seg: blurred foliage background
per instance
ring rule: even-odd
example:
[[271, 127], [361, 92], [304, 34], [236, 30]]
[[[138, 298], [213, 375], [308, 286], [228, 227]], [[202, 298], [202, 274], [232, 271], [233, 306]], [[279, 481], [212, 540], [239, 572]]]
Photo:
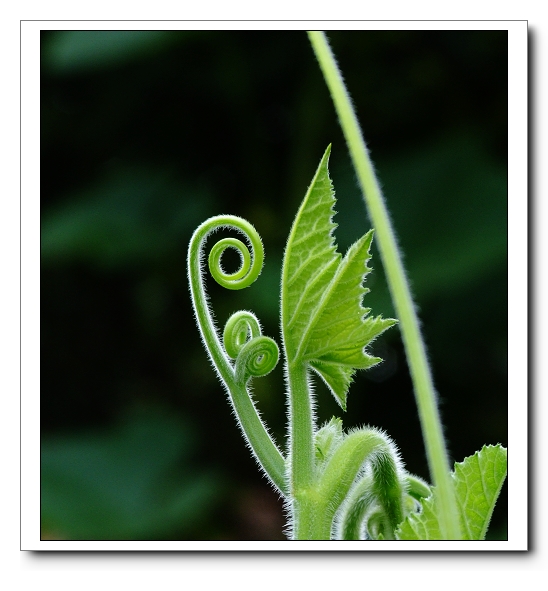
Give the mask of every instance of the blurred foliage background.
[[[43, 31], [41, 54], [41, 330], [42, 536], [49, 539], [118, 540], [284, 540], [282, 503], [260, 475], [241, 438], [221, 386], [206, 357], [193, 318], [186, 276], [186, 250], [193, 228], [209, 216], [227, 212], [249, 219], [263, 236], [267, 261], [260, 279], [247, 291], [229, 293], [209, 282], [212, 305], [221, 326], [236, 309], [253, 309], [262, 321], [265, 334], [278, 338], [278, 298], [282, 253], [290, 225], [327, 144], [332, 143], [331, 171], [338, 200], [337, 238], [341, 251], [370, 227], [331, 101], [304, 32], [266, 31], [172, 32], [150, 31]], [[505, 31], [346, 31], [328, 33], [352, 96], [387, 199], [416, 298], [439, 398], [452, 461], [461, 461], [486, 443], [507, 445], [507, 36]], [[429, 479], [418, 417], [398, 329], [391, 329], [371, 349], [386, 360], [380, 367], [357, 375], [343, 416], [345, 427], [369, 424], [384, 428], [397, 443], [409, 470]], [[286, 414], [282, 364], [272, 374], [254, 382], [255, 398], [277, 441], [284, 447]], [[376, 249], [365, 304], [385, 316], [394, 315]], [[317, 383], [318, 417], [321, 422], [342, 413], [321, 383]], [[490, 539], [506, 539], [506, 486], [493, 516]]]

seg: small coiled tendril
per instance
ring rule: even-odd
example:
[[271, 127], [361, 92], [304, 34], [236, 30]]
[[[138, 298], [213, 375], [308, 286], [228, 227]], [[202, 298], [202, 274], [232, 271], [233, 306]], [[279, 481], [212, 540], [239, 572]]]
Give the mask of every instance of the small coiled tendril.
[[[215, 366], [226, 384], [233, 378], [234, 370], [229, 361], [230, 354], [226, 354], [219, 339], [208, 303], [203, 274], [203, 252], [206, 240], [212, 233], [222, 228], [232, 228], [244, 235], [249, 246], [236, 238], [224, 238], [216, 243], [209, 253], [208, 261], [210, 274], [220, 285], [229, 289], [242, 289], [251, 285], [260, 275], [264, 260], [264, 251], [261, 238], [253, 226], [244, 219], [231, 215], [220, 215], [208, 219], [196, 229], [190, 241], [188, 253], [188, 272], [192, 302], [203, 341]], [[226, 273], [221, 266], [221, 258], [226, 248], [233, 248], [240, 254], [241, 264], [239, 269], [233, 273]], [[260, 336], [260, 328], [257, 334], [252, 336]]]
[[[208, 260], [210, 272], [214, 279], [222, 286], [228, 289], [235, 290], [242, 289], [250, 285], [256, 280], [260, 273], [264, 262], [264, 251], [262, 245], [261, 239], [251, 225], [247, 230], [252, 232], [249, 236], [253, 250], [253, 258], [252, 260], [248, 248], [243, 242], [238, 239], [229, 237], [220, 240], [211, 249]], [[240, 254], [241, 260], [241, 265], [239, 269], [233, 273], [225, 273], [221, 265], [221, 259], [222, 255], [227, 248], [233, 248]]]
[[[224, 351], [222, 351], [208, 306], [201, 271], [202, 249], [207, 238], [211, 233], [221, 228], [233, 228], [244, 235], [250, 247], [237, 238], [230, 237], [221, 239], [211, 248], [208, 259], [209, 270], [216, 282], [227, 289], [238, 290], [249, 286], [259, 277], [264, 261], [264, 250], [260, 236], [252, 225], [242, 218], [227, 215], [210, 218], [199, 227], [192, 237], [188, 256], [191, 291], [197, 319], [204, 341], [216, 366], [226, 383], [236, 376], [236, 383], [244, 383], [252, 376], [256, 377], [266, 375], [275, 367], [279, 358], [279, 350], [277, 345], [272, 339], [262, 336], [258, 319], [250, 312], [238, 312], [231, 317], [225, 327], [223, 338]], [[222, 255], [228, 247], [234, 249], [239, 253], [241, 261], [240, 267], [233, 273], [228, 273], [223, 270], [221, 263]], [[230, 365], [228, 358], [237, 360], [234, 367]]]
[[[279, 357], [279, 348], [273, 339], [261, 335], [261, 329], [257, 318], [250, 312], [240, 311], [230, 317], [225, 327], [223, 335], [223, 343], [226, 353], [231, 359], [235, 359], [235, 378], [237, 383], [245, 383], [251, 377], [259, 377], [268, 374], [277, 364]], [[247, 246], [240, 240], [230, 237], [219, 240], [211, 249], [208, 259], [209, 270], [216, 282], [227, 289], [236, 290], [242, 289], [252, 284], [260, 274], [264, 260], [264, 251], [260, 237], [252, 225], [239, 218], [232, 218], [238, 220], [238, 225], [234, 224], [237, 229], [245, 232], [253, 251], [252, 257]], [[241, 260], [240, 268], [232, 273], [227, 273], [222, 269], [221, 260], [224, 251], [228, 248], [233, 248], [239, 253]]]
[[262, 335], [258, 320], [251, 312], [239, 311], [230, 317], [225, 327], [223, 335], [223, 343], [228, 356], [236, 360], [235, 367], [235, 378], [237, 383], [244, 383], [251, 377], [261, 377], [271, 372], [277, 364], [279, 357], [279, 348], [274, 340]]
[[223, 344], [227, 353], [231, 359], [236, 359], [244, 345], [250, 340], [261, 336], [261, 329], [257, 318], [251, 312], [241, 311], [232, 315], [227, 322], [224, 329], [223, 338]]
[[[262, 421], [246, 386], [246, 382], [253, 376], [263, 376], [270, 372], [278, 361], [279, 353], [277, 344], [271, 339], [262, 335], [258, 321], [251, 313], [242, 312], [234, 314], [225, 327], [223, 343], [221, 343], [208, 302], [203, 274], [203, 254], [205, 242], [210, 234], [221, 228], [231, 228], [243, 234], [249, 246], [234, 238], [224, 238], [217, 242], [211, 250], [208, 259], [211, 275], [221, 286], [233, 290], [245, 288], [252, 284], [260, 274], [264, 260], [264, 252], [260, 236], [250, 223], [236, 216], [220, 215], [208, 219], [196, 229], [190, 241], [187, 258], [189, 284], [194, 311], [203, 342], [218, 373], [226, 388], [238, 422], [257, 460], [276, 488], [285, 494], [287, 489], [285, 459]], [[221, 267], [221, 258], [226, 248], [233, 248], [240, 254], [241, 262], [240, 268], [235, 273], [226, 273]], [[231, 359], [237, 360], [232, 365]]]

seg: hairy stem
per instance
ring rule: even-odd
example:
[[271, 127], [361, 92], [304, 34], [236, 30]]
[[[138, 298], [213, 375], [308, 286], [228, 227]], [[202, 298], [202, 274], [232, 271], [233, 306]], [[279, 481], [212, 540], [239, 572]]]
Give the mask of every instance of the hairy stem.
[[315, 31], [308, 34], [334, 103], [349, 149], [368, 211], [376, 232], [379, 248], [392, 298], [400, 323], [404, 344], [412, 378], [431, 476], [436, 487], [441, 511], [439, 517], [442, 534], [445, 539], [461, 539], [459, 517], [450, 474], [449, 463], [430, 370], [410, 290], [382, 194], [349, 96], [324, 32]]
[[289, 393], [290, 421], [290, 481], [289, 488], [293, 503], [293, 535], [295, 539], [307, 539], [310, 518], [314, 513], [314, 501], [310, 496], [314, 478], [315, 466], [314, 439], [314, 423], [311, 396], [309, 388], [306, 364], [300, 363], [287, 366]]
[[[188, 274], [192, 301], [196, 318], [203, 342], [216, 369], [227, 390], [239, 424], [257, 460], [275, 486], [282, 492], [286, 492], [285, 467], [285, 460], [263, 423], [245, 385], [248, 373], [241, 363], [236, 362], [236, 367], [242, 370], [236, 371], [221, 344], [208, 303], [202, 274], [203, 246], [209, 234], [221, 227], [231, 227], [244, 234], [251, 244], [253, 251], [253, 263], [249, 256], [243, 252], [244, 244], [233, 239], [226, 239], [220, 242], [229, 247], [236, 248], [242, 252], [242, 268], [230, 276], [214, 266], [219, 264], [221, 253], [218, 246], [214, 247], [210, 261], [212, 274], [219, 283], [230, 289], [238, 289], [249, 286], [259, 274], [262, 266], [263, 254], [261, 241], [254, 228], [243, 219], [232, 216], [218, 216], [209, 219], [198, 227], [191, 238], [188, 253]], [[247, 350], [255, 343], [251, 341], [241, 348], [246, 363], [251, 356]], [[256, 337], [257, 342], [260, 338], [263, 342], [267, 337]]]
[[340, 539], [345, 540], [358, 540], [363, 539], [362, 534], [365, 516], [368, 511], [375, 501], [375, 496], [372, 489], [373, 485], [373, 476], [370, 472], [360, 480], [353, 488], [347, 498], [345, 505], [345, 509], [340, 519], [339, 532]]
[[373, 476], [370, 482], [372, 486], [371, 491], [380, 504], [385, 513], [392, 531], [403, 518], [402, 504], [403, 498], [403, 487], [400, 478], [399, 461], [395, 448], [384, 434], [376, 429], [366, 428], [349, 433], [338, 447], [328, 462], [318, 483], [318, 491], [321, 498], [330, 500], [327, 509], [323, 514], [323, 519], [328, 520], [331, 526], [336, 513], [348, 497], [352, 495], [352, 488], [363, 466], [367, 461], [372, 470]]
[[369, 463], [373, 476], [369, 481], [373, 497], [379, 504], [383, 511], [383, 516], [387, 523], [386, 538], [393, 537], [393, 531], [403, 518], [403, 484], [400, 479], [399, 461], [396, 450], [385, 435], [375, 429], [368, 428], [354, 431], [345, 436], [325, 464], [318, 472], [316, 479], [298, 497], [298, 510], [295, 535], [295, 539], [324, 540], [331, 538], [335, 516], [347, 498], [352, 492], [353, 486], [362, 468]]

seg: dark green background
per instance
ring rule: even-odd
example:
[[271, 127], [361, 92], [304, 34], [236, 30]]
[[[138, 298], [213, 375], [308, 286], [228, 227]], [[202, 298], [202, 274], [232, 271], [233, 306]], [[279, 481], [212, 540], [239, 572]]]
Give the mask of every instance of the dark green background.
[[[160, 32], [42, 32], [41, 73], [41, 334], [42, 536], [63, 539], [283, 540], [283, 505], [256, 468], [237, 428], [223, 390], [205, 355], [194, 321], [186, 277], [186, 250], [192, 230], [209, 216], [224, 213], [239, 215], [254, 223], [265, 243], [267, 265], [252, 288], [234, 294], [209, 283], [213, 308], [221, 326], [235, 309], [254, 309], [267, 334], [279, 340], [278, 303], [281, 257], [290, 225], [327, 144], [333, 143], [330, 167], [338, 201], [337, 240], [343, 250], [370, 227], [334, 110], [305, 32], [276, 31]], [[329, 33], [381, 180], [416, 299], [431, 362], [452, 461], [461, 461], [486, 443], [507, 445], [507, 31], [347, 31]], [[319, 421], [342, 415], [346, 427], [368, 424], [381, 427], [394, 439], [409, 470], [429, 479], [416, 408], [398, 329], [394, 327], [373, 344], [372, 352], [386, 359], [380, 367], [357, 375], [343, 415], [321, 383], [316, 386]], [[270, 376], [254, 381], [255, 398], [279, 445], [285, 445], [285, 396], [281, 364]], [[364, 304], [387, 317], [393, 314], [376, 248]], [[493, 516], [490, 538], [506, 539], [506, 486]]]

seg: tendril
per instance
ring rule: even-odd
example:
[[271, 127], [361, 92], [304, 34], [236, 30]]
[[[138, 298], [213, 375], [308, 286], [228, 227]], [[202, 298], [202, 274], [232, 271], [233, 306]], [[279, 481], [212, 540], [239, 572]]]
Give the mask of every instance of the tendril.
[[[205, 345], [215, 366], [219, 372], [224, 382], [228, 384], [234, 375], [234, 370], [220, 341], [213, 319], [213, 315], [208, 304], [202, 267], [204, 246], [207, 239], [212, 233], [222, 228], [231, 228], [243, 234], [249, 246], [235, 238], [224, 238], [217, 242], [211, 250], [208, 258], [209, 268], [212, 276], [220, 285], [229, 289], [242, 289], [252, 284], [260, 274], [264, 260], [264, 252], [261, 239], [254, 227], [244, 219], [235, 216], [223, 215], [213, 217], [207, 220], [196, 229], [190, 243], [188, 255], [188, 265], [190, 288], [197, 321]], [[221, 267], [221, 256], [227, 248], [233, 248], [240, 254], [241, 262], [240, 268], [235, 273], [226, 273]]]
[[[261, 240], [259, 236], [252, 226], [245, 229], [249, 232], [248, 236], [253, 250], [253, 261], [247, 247], [241, 240], [234, 238], [224, 238], [217, 242], [210, 251], [208, 262], [211, 275], [220, 285], [228, 289], [235, 290], [242, 289], [250, 285], [256, 280], [260, 273], [264, 262], [264, 252]], [[224, 252], [228, 248], [233, 248], [239, 253], [241, 260], [241, 265], [239, 269], [233, 273], [225, 273], [221, 265], [221, 258]]]
[[223, 344], [227, 353], [231, 359], [236, 359], [242, 348], [248, 340], [261, 336], [261, 329], [258, 321], [254, 314], [245, 311], [241, 311], [232, 315], [226, 323], [223, 335]]
[[264, 376], [271, 372], [277, 364], [279, 357], [279, 350], [275, 341], [269, 337], [263, 336], [259, 336], [247, 342], [242, 348], [236, 360], [235, 375], [237, 382], [245, 382], [251, 377], [259, 377]]
[[[248, 312], [238, 312], [230, 318], [225, 328], [222, 344], [208, 302], [203, 274], [204, 246], [209, 235], [221, 228], [231, 228], [243, 234], [248, 245], [235, 238], [224, 238], [217, 242], [211, 250], [208, 259], [210, 274], [221, 286], [233, 290], [242, 289], [252, 284], [259, 277], [264, 260], [264, 252], [261, 239], [254, 227], [246, 221], [236, 216], [223, 215], [209, 218], [197, 228], [190, 241], [187, 262], [191, 296], [196, 318], [203, 342], [216, 369], [225, 387], [243, 433], [260, 465], [277, 489], [285, 493], [287, 487], [285, 475], [285, 458], [273, 440], [261, 418], [246, 387], [249, 378], [266, 375], [276, 366], [279, 356], [278, 345], [271, 339], [262, 335], [259, 323], [255, 316]], [[226, 248], [233, 248], [239, 253], [241, 261], [239, 269], [232, 274], [222, 270], [221, 259]]]
[[274, 340], [262, 335], [258, 320], [251, 312], [240, 311], [230, 317], [224, 329], [223, 342], [226, 352], [232, 359], [236, 359], [235, 368], [235, 377], [237, 382], [244, 383], [251, 377], [261, 377], [271, 372], [277, 364], [279, 357], [279, 351], [278, 346]]

